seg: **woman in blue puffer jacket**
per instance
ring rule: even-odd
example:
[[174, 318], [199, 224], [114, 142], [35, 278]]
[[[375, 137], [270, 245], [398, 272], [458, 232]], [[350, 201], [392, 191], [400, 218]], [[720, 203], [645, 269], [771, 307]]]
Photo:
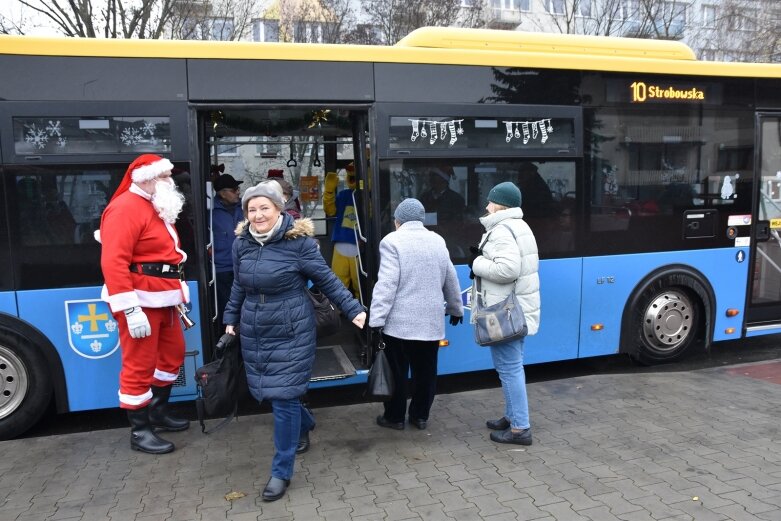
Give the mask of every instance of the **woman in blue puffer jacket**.
[[224, 315], [227, 333], [236, 334], [238, 328], [250, 392], [257, 401], [269, 400], [273, 408], [275, 453], [272, 464], [271, 476], [262, 494], [264, 501], [275, 501], [283, 496], [292, 476], [296, 452], [302, 452], [308, 448], [308, 432], [314, 428], [314, 419], [309, 411], [301, 405], [300, 398], [307, 389], [314, 361], [316, 342], [316, 323], [314, 309], [306, 292], [309, 279], [358, 327], [364, 327], [366, 312], [329, 268], [312, 238], [314, 227], [310, 219], [295, 220], [284, 212], [283, 194], [275, 182], [263, 182], [246, 191], [242, 198], [242, 206], [247, 220], [239, 225], [233, 247], [234, 281]]

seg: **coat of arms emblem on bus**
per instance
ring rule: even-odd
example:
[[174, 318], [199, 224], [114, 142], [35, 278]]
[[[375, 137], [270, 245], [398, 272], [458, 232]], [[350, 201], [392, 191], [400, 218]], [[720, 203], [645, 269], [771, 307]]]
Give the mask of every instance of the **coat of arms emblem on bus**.
[[80, 356], [91, 359], [98, 359], [107, 357], [114, 353], [119, 346], [119, 335], [116, 322], [109, 309], [108, 304], [100, 300], [77, 300], [73, 301], [65, 301], [65, 306], [69, 343], [73, 350]]

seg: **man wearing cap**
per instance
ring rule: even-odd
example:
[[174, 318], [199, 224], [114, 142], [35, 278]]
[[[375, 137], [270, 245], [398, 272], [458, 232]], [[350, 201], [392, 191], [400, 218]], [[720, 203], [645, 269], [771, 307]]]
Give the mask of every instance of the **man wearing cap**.
[[427, 212], [436, 214], [437, 220], [437, 224], [442, 224], [443, 221], [459, 221], [463, 219], [465, 208], [465, 202], [462, 196], [450, 188], [449, 183], [453, 177], [452, 170], [448, 167], [434, 167], [429, 170], [429, 189], [420, 195], [420, 200]]
[[189, 301], [189, 291], [182, 277], [182, 265], [188, 256], [181, 248], [174, 224], [184, 204], [184, 198], [171, 179], [173, 165], [169, 160], [153, 154], [143, 154], [130, 164], [121, 183], [102, 215], [100, 228], [95, 237], [102, 243], [101, 266], [105, 281], [101, 296], [109, 305], [118, 325], [122, 355], [119, 389], [120, 407], [126, 410], [131, 424], [131, 449], [156, 454], [174, 451], [174, 444], [157, 436], [155, 430], [179, 431], [189, 428], [189, 421], [170, 416], [167, 407], [172, 385], [178, 376], [184, 357], [184, 338], [176, 307]]
[[[386, 353], [394, 375], [394, 393], [391, 399], [384, 403], [384, 413], [376, 418], [378, 426], [400, 430], [405, 428], [405, 416], [408, 411], [409, 423], [422, 430], [426, 427], [436, 391], [437, 363], [439, 341], [445, 337], [444, 314], [450, 315], [451, 326], [462, 322], [463, 309], [457, 275], [442, 237], [424, 227], [425, 208], [417, 199], [408, 198], [402, 201], [394, 212], [396, 230], [383, 238], [380, 244], [380, 264], [377, 282], [374, 287], [370, 311], [369, 327], [379, 328], [387, 348]], [[407, 412], [407, 375], [411, 368], [413, 395]]]
[[222, 319], [225, 307], [229, 298], [234, 276], [231, 250], [235, 235], [235, 230], [237, 226], [244, 218], [240, 203], [239, 186], [243, 181], [238, 181], [229, 174], [222, 174], [215, 180], [213, 187], [216, 194], [212, 210], [213, 256], [214, 260], [217, 300], [217, 320], [218, 330], [222, 330], [223, 326]]

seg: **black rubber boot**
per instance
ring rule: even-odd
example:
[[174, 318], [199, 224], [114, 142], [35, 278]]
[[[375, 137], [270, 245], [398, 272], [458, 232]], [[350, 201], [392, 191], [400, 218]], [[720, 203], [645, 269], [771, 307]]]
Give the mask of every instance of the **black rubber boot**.
[[171, 391], [171, 386], [161, 387], [151, 386], [153, 397], [149, 404], [149, 419], [153, 428], [171, 432], [187, 430], [190, 425], [190, 421], [171, 416], [168, 412], [168, 403]]
[[175, 449], [174, 444], [157, 436], [150, 424], [148, 412], [148, 406], [143, 408], [134, 410], [127, 410], [127, 415], [131, 425], [131, 434], [130, 441], [131, 449], [151, 454], [163, 454], [171, 452]]

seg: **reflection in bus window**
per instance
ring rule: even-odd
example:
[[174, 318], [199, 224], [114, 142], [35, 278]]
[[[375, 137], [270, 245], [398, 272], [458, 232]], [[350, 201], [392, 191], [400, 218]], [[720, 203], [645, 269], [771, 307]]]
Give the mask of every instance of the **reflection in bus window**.
[[487, 195], [491, 188], [500, 182], [511, 181], [521, 188], [524, 217], [537, 237], [539, 250], [543, 256], [556, 257], [572, 255], [575, 249], [576, 169], [573, 161], [532, 162], [515, 159], [486, 160], [444, 159], [402, 159], [382, 161], [381, 166], [383, 183], [381, 198], [390, 203], [382, 212], [383, 234], [392, 230], [392, 215], [390, 210], [406, 197], [420, 198], [426, 210], [426, 226], [444, 238], [454, 263], [467, 263], [469, 247], [478, 244], [483, 230], [478, 218], [486, 213]]
[[[748, 158], [753, 156], [753, 125], [751, 114], [722, 108], [710, 109], [676, 107], [668, 109], [656, 106], [651, 109], [600, 109], [595, 111], [589, 139], [592, 151], [592, 186], [588, 244], [595, 252], [630, 253], [664, 249], [693, 247], [691, 242], [686, 243], [683, 232], [684, 212], [691, 209], [710, 208], [721, 209], [720, 218], [725, 228], [728, 214], [751, 213], [752, 166]], [[706, 241], [716, 242], [716, 237], [698, 238], [698, 247], [707, 247]]]

